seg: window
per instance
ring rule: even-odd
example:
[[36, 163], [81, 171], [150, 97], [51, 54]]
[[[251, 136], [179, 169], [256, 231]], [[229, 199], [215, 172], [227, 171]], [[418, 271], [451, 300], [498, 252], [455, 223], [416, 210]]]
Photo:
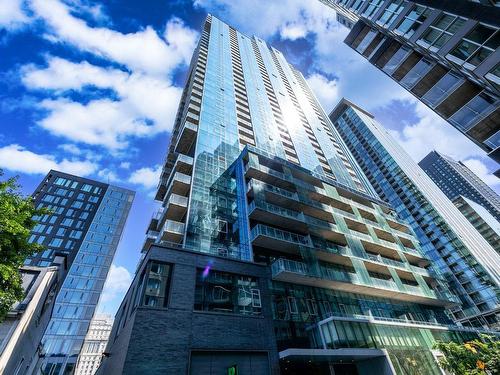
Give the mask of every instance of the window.
[[483, 92], [478, 95], [472, 99], [452, 116], [449, 121], [455, 125], [461, 130], [466, 131], [471, 127], [480, 115], [488, 111], [489, 109], [494, 107], [495, 101], [491, 96]]
[[198, 269], [196, 281], [195, 304], [194, 309], [200, 311], [209, 311], [227, 313], [233, 313], [247, 315], [257, 315], [261, 313], [262, 304], [260, 291], [256, 278], [244, 276], [211, 270], [202, 269]]
[[450, 54], [464, 62], [477, 66], [493, 52], [500, 47], [500, 31], [495, 32], [495, 29], [481, 24], [479, 24], [468, 34], [464, 37], [454, 50], [452, 50]]
[[402, 86], [409, 88], [413, 87], [424, 75], [428, 72], [432, 65], [431, 61], [425, 59], [421, 59], [404, 77], [400, 82]]
[[80, 239], [82, 235], [82, 231], [74, 230], [72, 230], [69, 235], [70, 238], [76, 239]]
[[73, 223], [73, 219], [68, 218], [64, 218], [61, 223], [61, 225], [67, 226], [71, 226]]
[[424, 34], [423, 36], [419, 41], [436, 50], [440, 49], [451, 37], [465, 22], [465, 19], [460, 18], [456, 16], [445, 13], [438, 18], [429, 28]]
[[403, 0], [394, 0], [386, 7], [382, 15], [378, 21], [376, 22], [379, 24], [385, 26], [389, 26], [397, 17], [399, 15], [406, 4]]
[[93, 186], [89, 184], [83, 184], [83, 186], [81, 188], [82, 191], [89, 192], [92, 190]]
[[383, 0], [371, 0], [368, 6], [363, 13], [363, 16], [367, 17], [365, 18], [369, 18], [372, 16], [378, 11], [381, 6], [383, 2]]
[[398, 26], [395, 31], [396, 33], [404, 35], [406, 38], [410, 38], [416, 31], [425, 21], [428, 17], [431, 12], [431, 9], [420, 5], [416, 5], [404, 18]]
[[310, 315], [317, 315], [318, 311], [317, 310], [317, 304], [315, 300], [310, 299], [306, 299], [306, 303], [308, 312]]
[[62, 239], [58, 238], [53, 238], [48, 245], [50, 246], [57, 247], [61, 246], [61, 245], [63, 241]]
[[422, 100], [428, 104], [432, 106], [436, 106], [446, 97], [447, 97], [462, 80], [460, 77], [451, 72], [448, 72], [423, 96]]
[[400, 64], [406, 57], [410, 51], [410, 49], [406, 47], [402, 46], [389, 60], [385, 66], [383, 67], [383, 71], [390, 75], [395, 71]]
[[[164, 263], [155, 262], [151, 262], [147, 265], [146, 274], [147, 279], [144, 291], [143, 305], [154, 307], [166, 307], [168, 303], [169, 287], [172, 270], [172, 265]], [[143, 292], [139, 289], [138, 293]]]
[[298, 309], [297, 302], [295, 297], [288, 297], [288, 308], [291, 314], [298, 314]]

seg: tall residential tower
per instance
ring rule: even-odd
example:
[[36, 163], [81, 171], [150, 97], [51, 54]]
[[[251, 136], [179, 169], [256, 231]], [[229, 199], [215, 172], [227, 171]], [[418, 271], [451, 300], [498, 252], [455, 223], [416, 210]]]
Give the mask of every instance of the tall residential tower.
[[38, 218], [38, 223], [33, 229], [29, 241], [39, 243], [45, 247], [44, 251], [34, 255], [25, 261], [25, 267], [50, 267], [61, 257], [66, 259], [68, 270], [65, 277], [54, 291], [56, 294], [49, 321], [45, 321], [46, 328], [40, 343], [36, 343], [37, 351], [31, 354], [35, 357], [23, 357], [19, 374], [47, 374], [56, 375], [73, 373], [79, 353], [97, 305], [126, 221], [134, 196], [132, 191], [92, 180], [51, 170], [38, 187], [33, 195], [36, 208], [47, 208], [50, 212]]
[[399, 216], [411, 225], [419, 240], [425, 253], [439, 269], [441, 274], [445, 277], [454, 293], [460, 297], [463, 304], [452, 309], [454, 319], [465, 325], [500, 329], [500, 256], [436, 185], [377, 121], [370, 114], [346, 100], [342, 100], [330, 114], [330, 118], [338, 131], [380, 196], [394, 207]]
[[133, 282], [117, 313], [107, 352], [98, 374], [256, 374], [339, 373], [382, 374], [403, 373], [409, 356], [430, 374], [440, 374], [430, 348], [435, 339], [458, 340], [475, 336], [473, 331], [454, 326], [443, 310], [458, 303], [431, 268], [409, 226], [397, 218], [392, 208], [378, 197], [315, 98], [301, 73], [289, 65], [282, 54], [257, 37], [247, 37], [214, 17], [208, 16], [190, 67], [156, 198], [164, 205], [150, 224], [142, 258]]
[[497, 2], [458, 0], [449, 1], [437, 0], [408, 1], [404, 0], [320, 0], [337, 11], [339, 21], [351, 29], [344, 42], [432, 109], [489, 154], [496, 161], [500, 164], [500, 47], [500, 9]]
[[496, 193], [466, 166], [462, 162], [458, 162], [449, 157], [435, 151], [432, 151], [418, 163], [419, 165], [444, 193], [449, 199], [453, 200], [461, 195], [483, 206], [496, 220], [500, 220], [500, 196]]

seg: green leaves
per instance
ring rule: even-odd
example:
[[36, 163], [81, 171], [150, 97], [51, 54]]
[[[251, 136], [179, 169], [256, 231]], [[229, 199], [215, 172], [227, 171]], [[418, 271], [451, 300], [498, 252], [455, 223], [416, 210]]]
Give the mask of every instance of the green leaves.
[[439, 362], [440, 366], [445, 370], [450, 372], [455, 375], [495, 375], [500, 374], [500, 341], [495, 337], [481, 334], [480, 338], [461, 344], [453, 342], [446, 343], [444, 342], [437, 342], [433, 347], [439, 350], [445, 356]]
[[[20, 188], [17, 182], [17, 178], [11, 178], [4, 181], [0, 181], [0, 322], [4, 319], [6, 314], [14, 303], [22, 299], [24, 294], [21, 286], [22, 282], [19, 272], [19, 268], [27, 257], [41, 250], [41, 246], [37, 244], [30, 244], [28, 241], [31, 230], [37, 222], [32, 217], [45, 213], [45, 210], [36, 210], [31, 197], [23, 197], [19, 190]], [[4, 174], [0, 169], [0, 177]]]

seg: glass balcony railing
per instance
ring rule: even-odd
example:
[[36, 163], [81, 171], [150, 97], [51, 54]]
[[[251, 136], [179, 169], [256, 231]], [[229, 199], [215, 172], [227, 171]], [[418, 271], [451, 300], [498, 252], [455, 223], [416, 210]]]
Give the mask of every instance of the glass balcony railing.
[[321, 273], [320, 277], [326, 279], [334, 281], [338, 281], [356, 284], [358, 284], [359, 280], [356, 274], [348, 272], [342, 271], [327, 267], [321, 266], [320, 269], [320, 273]]
[[272, 185], [268, 184], [255, 180], [251, 180], [249, 183], [249, 189], [252, 188], [256, 191], [260, 191], [261, 190], [270, 192], [274, 194], [282, 196], [282, 197], [297, 201], [299, 201], [299, 199], [297, 193], [289, 191], [288, 190], [279, 188]]
[[268, 212], [288, 218], [299, 221], [304, 222], [304, 217], [303, 213], [278, 206], [263, 201], [257, 200], [253, 200], [249, 205], [249, 211], [251, 212], [257, 208], [259, 208]]
[[176, 165], [179, 164], [193, 165], [193, 158], [187, 155], [183, 154], [178, 154], [178, 156], [175, 163]]
[[334, 224], [324, 220], [319, 219], [306, 215], [304, 215], [305, 221], [307, 224], [318, 227], [328, 229], [333, 231], [337, 231], [337, 226]]
[[367, 281], [360, 278], [357, 274], [350, 272], [332, 268], [321, 264], [318, 271], [312, 272], [308, 265], [302, 262], [285, 259], [277, 259], [271, 266], [273, 278], [284, 272], [289, 272], [319, 279], [349, 283], [362, 286], [381, 289], [388, 290], [404, 294], [418, 295], [424, 297], [449, 301], [458, 302], [458, 298], [450, 293], [445, 293], [432, 290], [428, 292], [424, 291], [420, 286], [416, 286], [404, 284], [404, 289], [402, 289], [391, 279], [383, 279], [372, 277]]
[[307, 276], [309, 273], [307, 265], [301, 262], [285, 259], [278, 259], [272, 263], [271, 267], [272, 273], [273, 278], [283, 272], [290, 272], [299, 274]]
[[310, 247], [312, 246], [311, 240], [309, 236], [305, 236], [275, 228], [270, 227], [262, 224], [257, 224], [251, 231], [251, 235], [252, 241], [261, 236], [269, 237], [273, 239], [287, 242]]
[[180, 172], [176, 172], [173, 178], [175, 183], [176, 182], [177, 182], [185, 184], [190, 184], [191, 182], [191, 176], [184, 174]]
[[320, 238], [315, 237], [312, 240], [313, 247], [321, 251], [330, 252], [328, 253], [346, 255], [351, 255], [350, 250], [347, 248], [336, 244], [327, 240]]
[[187, 207], [188, 202], [188, 198], [183, 196], [181, 196], [173, 193], [169, 196], [168, 203], [169, 204], [171, 204], [184, 207]]
[[165, 232], [177, 234], [183, 234], [184, 232], [185, 224], [183, 223], [171, 220], [167, 220], [165, 221], [164, 230]]

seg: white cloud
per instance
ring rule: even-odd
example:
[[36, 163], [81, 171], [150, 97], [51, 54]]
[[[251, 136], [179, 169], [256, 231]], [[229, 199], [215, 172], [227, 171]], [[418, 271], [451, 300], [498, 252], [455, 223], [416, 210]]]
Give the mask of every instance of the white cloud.
[[99, 304], [104, 304], [108, 302], [112, 302], [114, 300], [121, 300], [128, 289], [132, 281], [132, 275], [125, 267], [112, 264], [107, 278], [103, 288], [103, 290]]
[[106, 168], [99, 170], [97, 174], [103, 182], [111, 183], [120, 182], [121, 180], [119, 176], [115, 172], [110, 169]]
[[[48, 113], [38, 124], [53, 134], [77, 142], [101, 146], [114, 150], [127, 148], [130, 137], [148, 137], [171, 129], [174, 122], [176, 110], [182, 90], [173, 86], [167, 81], [140, 73], [129, 73], [116, 69], [102, 68], [85, 62], [75, 63], [56, 57], [48, 57], [48, 67], [40, 69], [32, 65], [26, 66], [22, 69], [22, 79], [25, 86], [33, 90], [51, 90], [60, 96], [56, 99], [48, 99], [39, 103], [39, 107]], [[80, 91], [88, 87], [113, 90], [118, 95], [118, 100], [104, 99], [94, 100], [84, 104], [67, 99], [64, 95], [69, 90]]]
[[29, 18], [26, 14], [23, 9], [24, 0], [0, 0], [0, 30], [3, 28], [10, 31], [15, 30], [21, 27], [26, 23], [29, 22]]
[[63, 3], [57, 0], [32, 0], [32, 7], [33, 11], [51, 27], [50, 39], [72, 44], [80, 50], [90, 52], [107, 59], [125, 65], [133, 70], [158, 75], [168, 75], [181, 64], [189, 62], [190, 52], [194, 49], [198, 33], [193, 30], [184, 26], [183, 22], [178, 18], [171, 19], [167, 24], [162, 39], [153, 28], [149, 26], [142, 30], [132, 33], [125, 34], [117, 31], [102, 27], [90, 27], [81, 19], [75, 17], [70, 13], [70, 9]]
[[162, 165], [157, 165], [152, 168], [148, 167], [142, 168], [135, 171], [131, 174], [128, 180], [131, 183], [144, 186], [144, 188], [149, 189], [155, 188], [158, 184], [160, 176], [162, 169]]
[[131, 163], [129, 162], [121, 162], [119, 166], [120, 168], [125, 169], [129, 169], [131, 165]]
[[320, 74], [316, 73], [307, 78], [307, 81], [311, 89], [314, 93], [322, 106], [327, 111], [334, 108], [333, 107], [337, 104], [340, 99], [338, 86], [337, 84], [337, 80], [329, 80], [324, 76]]
[[411, 100], [415, 106], [415, 113], [419, 119], [417, 123], [404, 125], [399, 131], [393, 130], [391, 132], [407, 152], [417, 161], [419, 161], [432, 150], [436, 150], [450, 156], [455, 159], [460, 160], [485, 155], [482, 150], [449, 124], [422, 103], [412, 98]]
[[16, 144], [12, 144], [0, 148], [0, 167], [16, 172], [20, 172], [28, 174], [45, 174], [51, 169], [53, 169], [81, 176], [85, 176], [91, 174], [96, 171], [97, 165], [91, 162], [74, 159], [63, 159], [58, 162], [54, 156], [45, 154], [37, 154], [28, 150], [21, 146]]
[[500, 187], [500, 179], [498, 178], [490, 172], [485, 164], [480, 159], [474, 158], [471, 158], [463, 161], [463, 163], [471, 170], [482, 180], [493, 188], [499, 193]]

